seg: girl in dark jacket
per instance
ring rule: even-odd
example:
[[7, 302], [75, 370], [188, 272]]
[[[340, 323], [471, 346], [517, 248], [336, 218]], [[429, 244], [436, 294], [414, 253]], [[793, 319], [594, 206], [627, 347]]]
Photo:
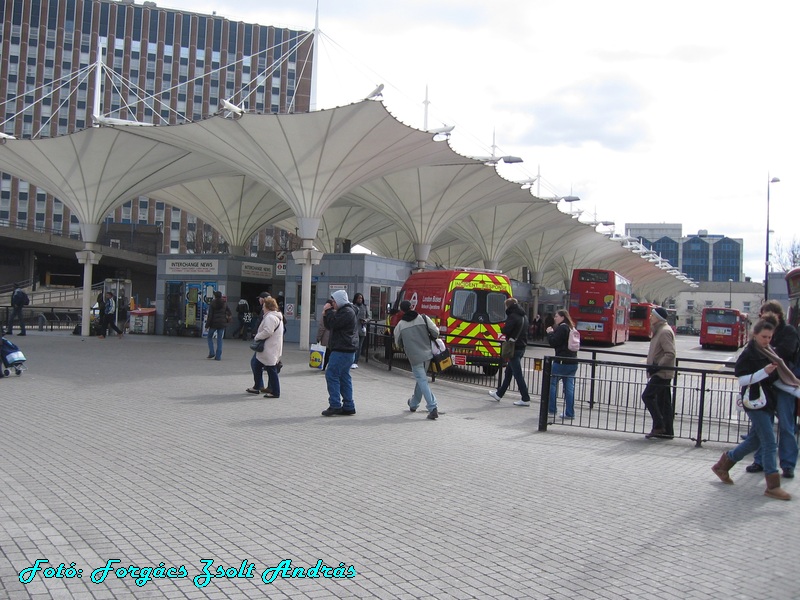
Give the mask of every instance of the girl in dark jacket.
[[[773, 425], [774, 415], [777, 403], [776, 390], [780, 389], [788, 391], [794, 395], [800, 394], [800, 384], [791, 373], [783, 361], [769, 346], [778, 323], [774, 317], [768, 316], [756, 322], [753, 329], [752, 339], [742, 352], [736, 362], [735, 373], [739, 380], [743, 395], [742, 405], [751, 422], [751, 430], [747, 437], [734, 449], [722, 454], [718, 462], [712, 467], [712, 471], [726, 484], [734, 484], [728, 472], [735, 464], [760, 446], [762, 451], [763, 466], [767, 485], [765, 495], [774, 499], [790, 500], [791, 496], [781, 489], [776, 457], [777, 448]], [[762, 408], [755, 408], [760, 402], [767, 402]]]
[[[231, 312], [223, 299], [221, 291], [214, 291], [214, 298], [210, 304], [206, 322], [208, 347], [208, 354], [207, 358], [219, 361], [221, 358], [224, 332], [231, 319]], [[215, 352], [214, 345], [214, 339], [216, 333], [217, 347]]]
[[568, 359], [577, 357], [577, 352], [569, 350], [568, 346], [570, 330], [574, 328], [574, 323], [567, 311], [562, 309], [557, 311], [554, 317], [554, 325], [546, 329], [548, 344], [555, 349], [555, 357], [552, 367], [550, 381], [549, 412], [554, 416], [557, 411], [556, 395], [559, 380], [563, 380], [565, 403], [565, 409], [559, 418], [566, 419], [574, 419], [574, 385], [578, 364]]

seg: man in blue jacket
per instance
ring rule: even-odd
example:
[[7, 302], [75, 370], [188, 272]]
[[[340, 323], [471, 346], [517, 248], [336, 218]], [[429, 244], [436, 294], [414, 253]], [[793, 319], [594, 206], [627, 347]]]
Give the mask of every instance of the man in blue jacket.
[[323, 308], [323, 322], [325, 327], [331, 331], [327, 351], [330, 355], [326, 372], [326, 379], [329, 396], [329, 407], [321, 413], [324, 417], [356, 415], [353, 397], [353, 390], [350, 372], [359, 344], [359, 326], [355, 309], [349, 301], [345, 290], [336, 290]]

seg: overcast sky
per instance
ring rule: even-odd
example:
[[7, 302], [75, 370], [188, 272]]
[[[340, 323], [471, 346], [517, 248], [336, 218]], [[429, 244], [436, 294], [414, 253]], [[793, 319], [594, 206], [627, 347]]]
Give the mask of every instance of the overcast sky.
[[[425, 89], [429, 97], [428, 128], [456, 124], [451, 140], [454, 149], [465, 154], [489, 155], [494, 131], [499, 154], [522, 156], [524, 164], [501, 167], [501, 175], [517, 181], [542, 173], [541, 196], [576, 194], [581, 198], [582, 220], [613, 220], [619, 233], [631, 222], [682, 222], [684, 236], [705, 228], [710, 233], [745, 239], [745, 275], [763, 281], [768, 174], [782, 180], [770, 187], [772, 241], [800, 240], [797, 226], [800, 213], [800, 97], [798, 78], [800, 3], [790, 0], [760, 2], [687, 0], [669, 2], [570, 0], [394, 0], [319, 0], [319, 26], [324, 36], [320, 52], [317, 109], [359, 101], [379, 83], [385, 84], [384, 101], [389, 110], [408, 125], [423, 128]], [[217, 14], [233, 20], [313, 30], [317, 0], [168, 0], [157, 5]]]

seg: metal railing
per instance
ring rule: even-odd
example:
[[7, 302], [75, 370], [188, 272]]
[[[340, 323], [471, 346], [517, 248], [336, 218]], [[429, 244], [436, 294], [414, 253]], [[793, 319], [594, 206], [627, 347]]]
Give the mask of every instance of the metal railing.
[[[645, 363], [646, 355], [583, 347], [580, 354], [590, 358], [577, 358], [578, 368], [575, 378], [574, 419], [553, 418], [548, 411], [552, 355], [540, 358], [522, 357], [522, 369], [531, 397], [531, 405], [539, 407], [539, 431], [546, 431], [549, 426], [567, 426], [639, 434], [644, 434], [651, 429], [650, 414], [640, 398], [648, 380]], [[739, 386], [732, 372], [723, 372], [730, 364], [720, 361], [694, 359], [677, 362], [671, 388], [674, 411], [674, 437], [691, 440], [699, 447], [704, 442], [738, 443], [741, 435], [748, 432], [749, 422], [744, 411], [737, 406]], [[376, 358], [390, 370], [395, 366], [408, 369], [408, 363], [403, 354], [392, 349], [392, 337], [386, 324], [374, 322], [369, 324], [365, 344], [369, 349], [367, 357]], [[496, 388], [501, 384], [505, 369], [489, 374], [483, 365], [457, 365], [434, 377], [489, 388]], [[564, 412], [563, 385], [559, 385], [557, 392], [557, 415]], [[512, 379], [508, 391], [517, 391], [516, 382]], [[611, 356], [613, 360], [603, 360], [602, 356]]]

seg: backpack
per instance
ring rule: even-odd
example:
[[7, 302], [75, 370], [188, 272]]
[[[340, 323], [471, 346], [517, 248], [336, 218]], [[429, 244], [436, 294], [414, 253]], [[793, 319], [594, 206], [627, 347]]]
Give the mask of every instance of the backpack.
[[581, 340], [579, 331], [575, 328], [571, 328], [569, 333], [568, 342], [568, 349], [571, 351], [576, 351], [580, 350]]
[[29, 305], [29, 297], [22, 289], [15, 291], [13, 299], [12, 304], [20, 306], [25, 306]]

